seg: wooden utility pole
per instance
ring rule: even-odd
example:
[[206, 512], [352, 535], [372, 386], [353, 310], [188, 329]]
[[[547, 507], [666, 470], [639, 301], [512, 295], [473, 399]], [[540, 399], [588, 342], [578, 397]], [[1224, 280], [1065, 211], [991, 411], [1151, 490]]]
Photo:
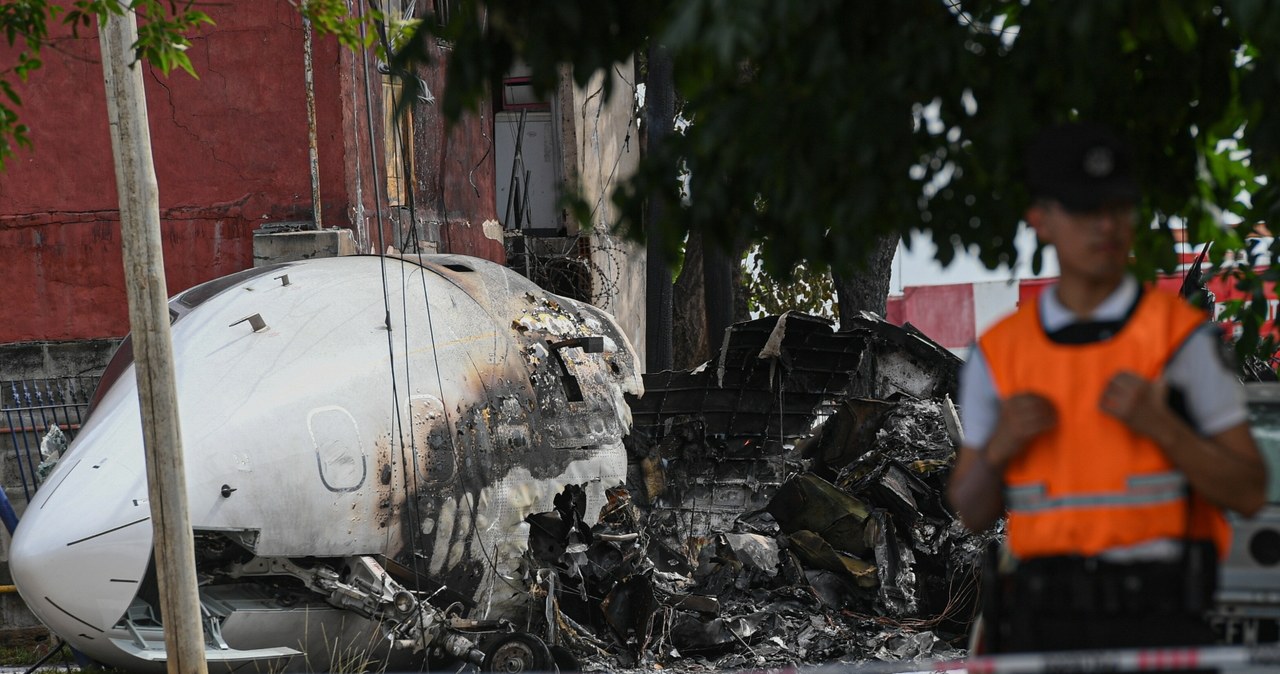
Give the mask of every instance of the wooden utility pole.
[[203, 674], [207, 672], [183, 459], [160, 229], [157, 183], [153, 164], [141, 66], [132, 48], [137, 40], [137, 18], [131, 9], [121, 15], [111, 14], [101, 19], [99, 32], [121, 219], [125, 278], [142, 422], [155, 555], [169, 674]]

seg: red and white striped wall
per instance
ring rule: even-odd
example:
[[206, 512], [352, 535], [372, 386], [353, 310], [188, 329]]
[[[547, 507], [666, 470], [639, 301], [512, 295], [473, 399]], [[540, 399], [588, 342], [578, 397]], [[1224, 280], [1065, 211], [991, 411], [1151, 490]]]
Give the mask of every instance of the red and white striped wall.
[[[1047, 286], [1055, 282], [1055, 278], [1039, 278], [1014, 281], [993, 281], [905, 287], [900, 295], [891, 295], [888, 300], [886, 320], [899, 326], [908, 322], [942, 346], [964, 357], [978, 335], [1000, 318], [1014, 311], [1020, 303], [1035, 297]], [[1214, 318], [1219, 320], [1229, 301], [1246, 297], [1228, 282], [1216, 277], [1209, 282], [1208, 288], [1216, 297]], [[1267, 323], [1263, 325], [1264, 335], [1273, 330], [1279, 303], [1274, 285], [1267, 289], [1268, 303]], [[1157, 285], [1173, 292], [1180, 290], [1183, 280], [1182, 275], [1166, 275], [1157, 279]], [[1231, 334], [1237, 327], [1224, 321], [1224, 328]]]

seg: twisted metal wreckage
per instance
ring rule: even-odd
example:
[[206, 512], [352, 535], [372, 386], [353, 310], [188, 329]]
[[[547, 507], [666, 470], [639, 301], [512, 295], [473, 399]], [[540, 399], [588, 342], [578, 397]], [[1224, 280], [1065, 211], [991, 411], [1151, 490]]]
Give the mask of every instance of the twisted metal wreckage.
[[603, 668], [683, 661], [728, 668], [855, 660], [958, 656], [976, 605], [979, 561], [991, 537], [970, 535], [941, 502], [959, 431], [949, 396], [955, 389], [960, 360], [910, 327], [894, 326], [868, 314], [855, 318], [853, 328], [834, 333], [825, 320], [792, 313], [733, 325], [716, 357], [695, 371], [646, 374], [643, 398], [627, 397], [635, 422], [629, 441], [628, 487], [613, 490], [598, 523], [588, 527], [580, 490], [565, 490], [554, 511], [531, 516], [530, 574], [548, 598], [544, 618], [548, 636]]
[[[281, 671], [433, 667], [454, 658], [499, 671], [577, 668], [581, 659], [611, 667], [697, 656], [723, 666], [948, 653], [972, 613], [976, 562], [985, 541], [965, 534], [938, 499], [954, 447], [945, 426], [959, 360], [916, 333], [867, 316], [840, 333], [818, 319], [792, 314], [732, 326], [717, 357], [697, 371], [640, 376], [637, 356], [612, 318], [592, 306], [552, 295], [504, 267], [462, 256], [362, 256], [304, 261], [249, 270], [185, 291], [170, 302], [189, 500], [210, 669], [229, 672], [248, 663]], [[127, 339], [106, 371], [84, 426], [27, 507], [10, 549], [11, 570], [25, 603], [59, 636], [94, 660], [134, 671], [160, 671], [166, 661], [131, 350]]]

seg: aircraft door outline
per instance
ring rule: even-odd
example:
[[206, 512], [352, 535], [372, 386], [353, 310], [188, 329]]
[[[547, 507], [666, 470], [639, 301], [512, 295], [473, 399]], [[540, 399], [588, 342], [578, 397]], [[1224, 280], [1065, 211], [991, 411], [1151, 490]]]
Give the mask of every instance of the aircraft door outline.
[[416, 448], [416, 457], [421, 483], [428, 486], [436, 486], [453, 482], [457, 475], [457, 457], [455, 452], [451, 424], [446, 414], [443, 400], [432, 394], [415, 394], [409, 398], [409, 412], [412, 446]]

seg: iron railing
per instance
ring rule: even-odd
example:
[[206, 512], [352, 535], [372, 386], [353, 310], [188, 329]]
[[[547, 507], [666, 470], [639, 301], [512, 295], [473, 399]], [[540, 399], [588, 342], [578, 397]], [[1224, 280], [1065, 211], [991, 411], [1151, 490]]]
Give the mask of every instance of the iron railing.
[[[8, 443], [15, 459], [25, 498], [29, 501], [38, 486], [37, 470], [42, 460], [40, 449], [42, 439], [52, 426], [57, 425], [66, 436], [68, 442], [77, 434], [99, 378], [88, 375], [56, 378], [0, 381], [0, 444]], [[5, 475], [5, 480], [10, 486], [15, 483], [13, 476]]]

